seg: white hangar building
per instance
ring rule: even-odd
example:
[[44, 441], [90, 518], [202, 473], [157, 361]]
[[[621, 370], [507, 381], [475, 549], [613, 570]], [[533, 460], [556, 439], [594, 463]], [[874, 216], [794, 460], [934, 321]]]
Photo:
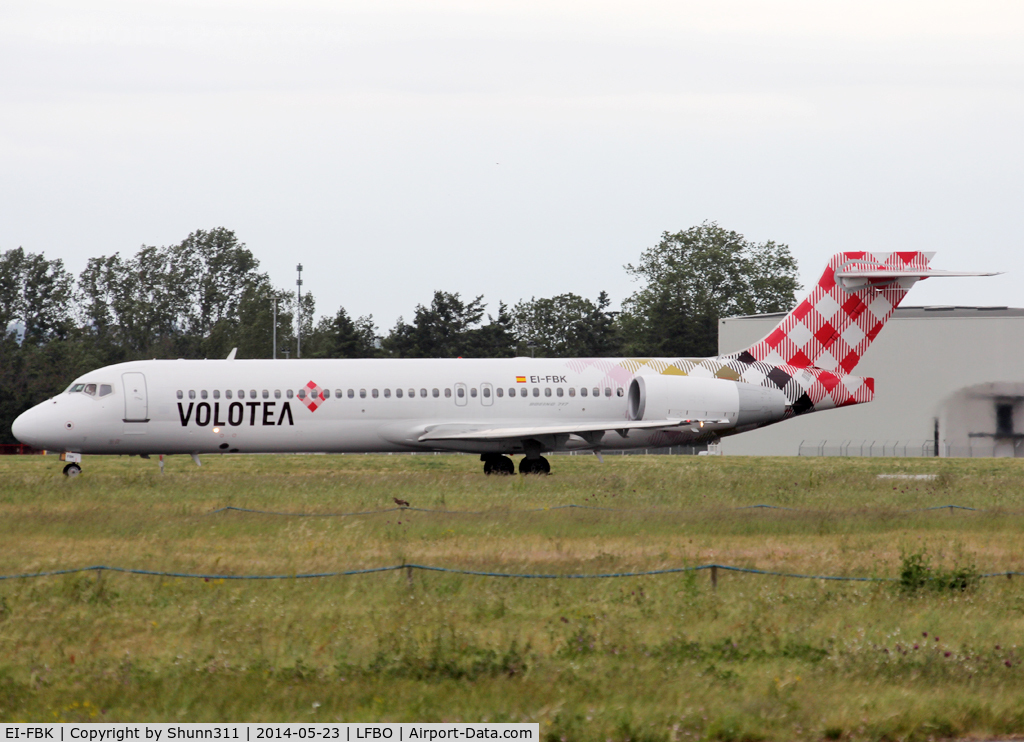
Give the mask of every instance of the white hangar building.
[[[722, 440], [722, 452], [728, 455], [794, 455], [1024, 457], [1024, 308], [930, 306], [898, 308], [852, 373], [875, 378], [874, 402], [811, 414]], [[729, 353], [748, 347], [767, 335], [785, 315], [781, 313], [724, 318], [719, 321], [719, 353]]]

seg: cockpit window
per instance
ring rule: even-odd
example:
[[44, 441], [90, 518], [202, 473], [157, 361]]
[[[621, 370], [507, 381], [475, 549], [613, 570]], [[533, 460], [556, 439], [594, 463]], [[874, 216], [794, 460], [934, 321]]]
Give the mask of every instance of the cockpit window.
[[85, 389], [85, 384], [78, 383], [80, 384], [75, 384], [70, 387], [68, 391], [70, 393], [74, 393], [81, 392]]
[[85, 384], [84, 393], [95, 397], [97, 390], [97, 385], [94, 383]]
[[113, 393], [112, 385], [108, 384], [101, 384], [100, 387], [99, 396], [103, 397]]

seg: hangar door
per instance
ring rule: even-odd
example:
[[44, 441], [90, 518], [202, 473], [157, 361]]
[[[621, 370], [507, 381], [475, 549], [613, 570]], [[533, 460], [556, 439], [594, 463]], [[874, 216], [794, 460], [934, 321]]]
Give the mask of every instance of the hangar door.
[[122, 374], [125, 407], [124, 422], [148, 422], [148, 401], [145, 377], [142, 372], [130, 372]]

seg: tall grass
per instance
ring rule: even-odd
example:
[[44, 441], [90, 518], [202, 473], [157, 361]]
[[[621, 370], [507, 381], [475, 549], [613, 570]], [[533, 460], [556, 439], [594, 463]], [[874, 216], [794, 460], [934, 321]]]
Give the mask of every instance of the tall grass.
[[[244, 582], [85, 574], [0, 582], [0, 720], [537, 720], [547, 739], [900, 739], [1024, 733], [1022, 633], [1024, 602], [1020, 579], [973, 579], [966, 589], [932, 589], [929, 583], [836, 583], [722, 574], [713, 590], [707, 573], [609, 580], [523, 580], [402, 571], [346, 578]], [[412, 562], [508, 572], [613, 572], [714, 562], [806, 573], [901, 577], [908, 564], [931, 567], [910, 577], [952, 573], [970, 564], [978, 573], [1018, 570], [1024, 541], [1024, 492], [1017, 486], [1023, 469], [1014, 461], [775, 459], [652, 457], [557, 457], [552, 477], [484, 478], [474, 456], [210, 457], [199, 470], [186, 459], [171, 459], [162, 477], [153, 461], [87, 458], [84, 476], [68, 482], [52, 458], [11, 457], [0, 462], [0, 574], [99, 564], [213, 574], [289, 574]], [[347, 517], [292, 517], [213, 511], [224, 506], [324, 514], [392, 508], [394, 496], [440, 512], [399, 511]], [[938, 473], [935, 480], [881, 480], [877, 473]], [[983, 508], [988, 512], [917, 510], [947, 503]], [[610, 509], [544, 510], [569, 503]], [[794, 509], [737, 510], [758, 503]]]

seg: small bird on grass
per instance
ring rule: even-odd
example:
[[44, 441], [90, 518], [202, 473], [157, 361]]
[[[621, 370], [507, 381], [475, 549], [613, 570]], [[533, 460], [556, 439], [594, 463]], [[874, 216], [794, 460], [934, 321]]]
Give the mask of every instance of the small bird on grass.
[[407, 501], [400, 499], [396, 497], [393, 497], [393, 501], [400, 507], [409, 507], [410, 503]]

